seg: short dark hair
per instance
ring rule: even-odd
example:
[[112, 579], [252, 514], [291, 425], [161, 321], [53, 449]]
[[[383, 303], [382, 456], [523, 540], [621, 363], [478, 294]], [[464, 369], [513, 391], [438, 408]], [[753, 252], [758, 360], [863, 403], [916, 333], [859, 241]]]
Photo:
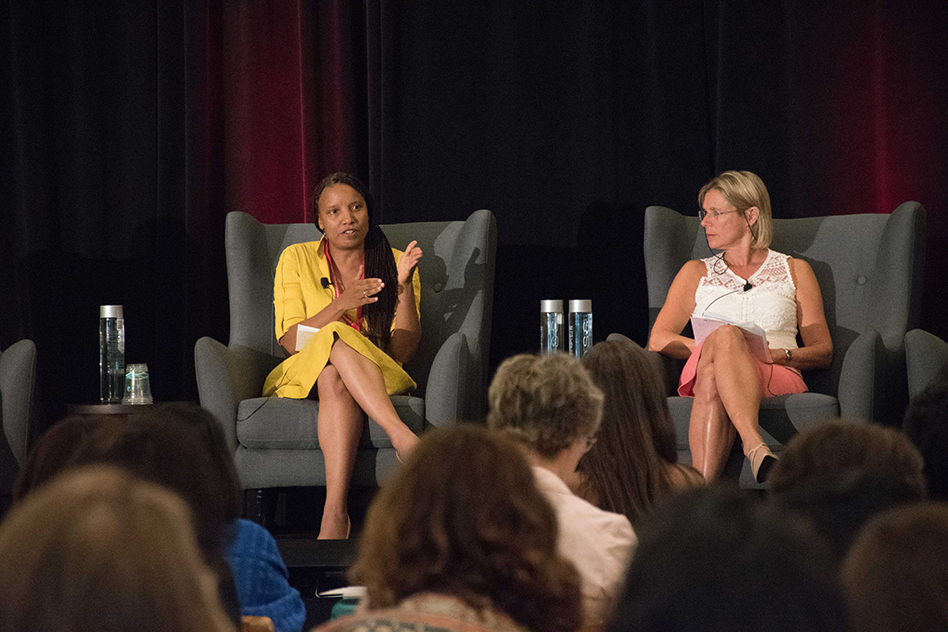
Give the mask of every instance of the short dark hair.
[[862, 632], [877, 632], [896, 630], [948, 630], [948, 508], [948, 504], [928, 502], [894, 508], [877, 516], [867, 524], [853, 544], [843, 564], [841, 576], [848, 597], [853, 618], [853, 628]]
[[801, 520], [767, 505], [737, 487], [718, 484], [685, 491], [658, 506], [639, 531], [639, 543], [613, 617], [606, 628], [607, 632], [643, 632], [705, 630], [800, 632], [845, 631], [846, 612], [843, 600], [824, 555], [819, 536]]
[[794, 437], [769, 477], [769, 497], [782, 507], [811, 519], [829, 543], [834, 561], [840, 562], [858, 531], [874, 515], [894, 505], [923, 499], [927, 495], [921, 455], [904, 434], [892, 428], [861, 422], [836, 422], [815, 428]]
[[30, 493], [65, 471], [81, 465], [98, 461], [100, 456], [111, 448], [112, 444], [121, 434], [124, 428], [123, 419], [113, 415], [78, 415], [64, 418], [53, 425], [33, 444], [18, 474], [12, 490], [12, 498], [16, 503], [22, 500]]
[[936, 381], [912, 399], [904, 416], [902, 428], [905, 433], [922, 454], [924, 461], [923, 469], [927, 483], [930, 498], [948, 501], [948, 382]]
[[126, 429], [103, 460], [122, 467], [143, 479], [162, 485], [178, 493], [188, 504], [193, 512], [199, 544], [213, 567], [218, 569], [225, 542], [226, 528], [239, 517], [241, 509], [240, 487], [234, 467], [220, 451], [226, 449], [222, 430], [212, 414], [196, 405], [167, 405], [147, 414], [130, 417], [126, 422]]

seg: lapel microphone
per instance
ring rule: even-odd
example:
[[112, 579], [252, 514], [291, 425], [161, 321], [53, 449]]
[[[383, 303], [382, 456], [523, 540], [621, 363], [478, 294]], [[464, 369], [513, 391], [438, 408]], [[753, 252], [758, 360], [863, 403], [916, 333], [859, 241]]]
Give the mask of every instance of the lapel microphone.
[[321, 277], [320, 282], [323, 289], [327, 289], [332, 285], [333, 285], [327, 277]]
[[752, 284], [748, 281], [746, 281], [743, 287], [743, 292], [747, 292], [751, 290], [753, 288]]

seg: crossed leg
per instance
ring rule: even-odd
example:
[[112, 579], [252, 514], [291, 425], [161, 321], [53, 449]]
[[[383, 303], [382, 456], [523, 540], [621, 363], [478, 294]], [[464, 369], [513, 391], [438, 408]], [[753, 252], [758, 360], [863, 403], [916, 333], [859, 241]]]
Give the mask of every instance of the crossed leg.
[[329, 363], [322, 371], [317, 379], [316, 390], [320, 404], [317, 423], [318, 438], [324, 457], [326, 472], [326, 501], [319, 535], [320, 539], [345, 539], [349, 530], [347, 499], [351, 476], [362, 431], [363, 410], [377, 422], [389, 436], [397, 453], [404, 457], [414, 446], [419, 439], [399, 418], [385, 389], [384, 379], [377, 365], [340, 340], [336, 340], [331, 350]]
[[694, 389], [695, 398], [690, 419], [689, 439], [694, 465], [709, 481], [715, 480], [721, 475], [736, 434], [742, 438], [745, 455], [764, 442], [759, 431], [758, 415], [761, 398], [758, 372], [740, 329], [732, 326], [722, 326], [705, 338], [697, 368]]
[[326, 499], [318, 539], [347, 539], [349, 528], [349, 518], [347, 508], [347, 499], [352, 471], [363, 427], [363, 412], [346, 387], [336, 367], [331, 364], [325, 367], [317, 379], [317, 390], [319, 402], [317, 429], [319, 443], [324, 457], [326, 481]]

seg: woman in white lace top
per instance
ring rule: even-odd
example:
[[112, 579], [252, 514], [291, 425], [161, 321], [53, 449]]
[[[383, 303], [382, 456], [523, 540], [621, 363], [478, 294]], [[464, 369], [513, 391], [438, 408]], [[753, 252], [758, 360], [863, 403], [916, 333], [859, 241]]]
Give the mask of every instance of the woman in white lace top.
[[[825, 318], [820, 288], [811, 267], [805, 261], [769, 250], [773, 226], [769, 195], [761, 178], [748, 171], [727, 171], [703, 186], [699, 193], [700, 217], [710, 248], [720, 253], [711, 257], [687, 262], [677, 275], [653, 327], [648, 348], [673, 357], [687, 359], [679, 387], [679, 395], [694, 397], [689, 430], [689, 442], [695, 467], [710, 481], [720, 477], [736, 435], [740, 436], [757, 481], [763, 482], [776, 459], [760, 435], [758, 416], [761, 397], [807, 391], [799, 370], [828, 367], [832, 359], [832, 342]], [[753, 355], [740, 328], [726, 325], [716, 329], [700, 343], [680, 335], [693, 314], [713, 313], [741, 322], [754, 322], [766, 332], [770, 357], [764, 361]], [[797, 347], [797, 333], [804, 346]]]

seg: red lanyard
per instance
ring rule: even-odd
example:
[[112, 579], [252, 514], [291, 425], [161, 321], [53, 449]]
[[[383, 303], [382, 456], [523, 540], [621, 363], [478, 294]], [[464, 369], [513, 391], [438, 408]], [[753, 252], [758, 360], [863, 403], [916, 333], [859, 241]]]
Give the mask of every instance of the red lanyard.
[[[330, 254], [328, 240], [324, 240], [324, 252], [329, 265], [330, 280], [332, 285], [335, 297], [339, 297], [339, 293], [337, 279], [335, 272], [336, 268], [333, 262]], [[362, 305], [357, 308], [357, 318], [354, 322], [347, 314], [343, 315], [343, 320], [357, 331], [361, 332], [362, 316]], [[363, 268], [361, 279], [364, 279], [364, 266]]]

